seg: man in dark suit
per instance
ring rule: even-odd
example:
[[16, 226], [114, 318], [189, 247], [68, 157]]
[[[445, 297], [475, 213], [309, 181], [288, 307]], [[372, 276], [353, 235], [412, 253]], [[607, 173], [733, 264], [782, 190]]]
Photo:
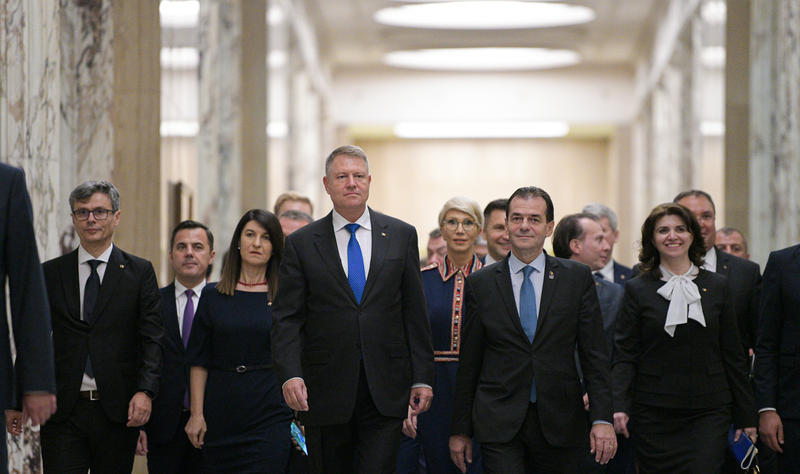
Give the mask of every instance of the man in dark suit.
[[[56, 408], [54, 367], [50, 328], [50, 315], [37, 248], [33, 225], [33, 213], [22, 170], [0, 163], [0, 388], [0, 410], [11, 408], [13, 404], [22, 406], [23, 412], [35, 425], [44, 424]], [[16, 363], [13, 369], [6, 307], [6, 282], [10, 289], [11, 319], [16, 352]], [[0, 471], [6, 473], [7, 467], [5, 416], [0, 421]], [[22, 427], [22, 417], [13, 417], [17, 424], [17, 433]], [[14, 402], [21, 394], [21, 400]]]
[[148, 469], [149, 474], [195, 473], [203, 471], [202, 452], [192, 446], [184, 430], [190, 415], [187, 394], [189, 374], [185, 348], [189, 338], [194, 317], [202, 291], [206, 284], [206, 273], [216, 254], [213, 248], [213, 235], [204, 224], [190, 220], [184, 220], [172, 230], [169, 257], [176, 278], [173, 282], [161, 289], [161, 314], [164, 327], [163, 348], [163, 364], [161, 374], [159, 395], [153, 402], [152, 414], [145, 428], [140, 434], [140, 445], [147, 453]]
[[694, 214], [700, 224], [703, 241], [706, 252], [703, 268], [727, 276], [733, 297], [734, 307], [737, 314], [740, 339], [751, 357], [755, 343], [756, 329], [758, 321], [758, 305], [761, 282], [761, 277], [759, 265], [755, 263], [721, 251], [716, 248], [715, 206], [709, 194], [700, 190], [688, 190], [678, 194], [672, 201], [686, 207]]
[[152, 399], [156, 397], [162, 357], [160, 343], [163, 332], [160, 314], [160, 301], [155, 274], [150, 262], [125, 252], [112, 244], [113, 233], [120, 220], [119, 194], [114, 185], [106, 181], [87, 181], [75, 188], [69, 198], [73, 224], [80, 240], [80, 246], [74, 251], [44, 263], [43, 267], [50, 304], [56, 367], [56, 382], [59, 407], [52, 419], [42, 430], [42, 452], [45, 472], [130, 472], [140, 426], [146, 423], [150, 415]]
[[326, 216], [288, 236], [279, 275], [280, 283], [273, 308], [272, 346], [274, 362], [286, 402], [293, 409], [299, 411], [306, 427], [310, 465], [313, 472], [352, 472], [356, 464], [359, 472], [393, 472], [401, 436], [402, 421], [410, 411], [420, 413], [428, 409], [431, 400], [434, 368], [432, 344], [420, 274], [417, 236], [414, 228], [403, 222], [372, 210], [366, 206], [371, 178], [366, 155], [358, 146], [343, 146], [333, 151], [326, 160], [323, 183], [335, 209]]
[[[608, 349], [604, 336], [597, 294], [590, 270], [584, 265], [550, 256], [543, 252], [544, 240], [553, 232], [553, 206], [549, 195], [539, 187], [524, 187], [515, 191], [508, 201], [507, 224], [512, 252], [503, 260], [470, 275], [466, 280], [464, 322], [460, 363], [457, 376], [450, 442], [451, 458], [462, 471], [466, 470], [465, 462], [471, 462], [471, 436], [480, 441], [484, 472], [520, 473], [529, 472], [576, 472], [588, 443], [597, 462], [605, 464], [616, 452], [616, 437], [611, 423], [612, 417]], [[589, 431], [574, 355], [576, 340], [586, 388], [591, 399], [589, 418], [593, 424]]]
[[585, 206], [581, 212], [592, 214], [597, 216], [611, 247], [608, 257], [604, 259], [604, 266], [599, 270], [593, 272], [597, 276], [601, 276], [607, 280], [618, 284], [624, 287], [625, 283], [632, 278], [632, 269], [619, 263], [613, 259], [613, 249], [619, 237], [618, 219], [616, 214], [612, 209], [605, 205], [600, 203], [593, 203]]
[[778, 465], [781, 473], [800, 473], [800, 384], [800, 296], [800, 244], [770, 254], [764, 273], [764, 279], [761, 297], [759, 326], [755, 354], [754, 382], [757, 406], [759, 410], [759, 432], [765, 444], [778, 453]]

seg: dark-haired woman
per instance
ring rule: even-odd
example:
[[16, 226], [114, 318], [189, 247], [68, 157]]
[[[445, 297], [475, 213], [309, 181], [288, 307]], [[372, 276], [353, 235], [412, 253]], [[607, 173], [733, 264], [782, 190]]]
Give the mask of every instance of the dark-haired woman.
[[291, 449], [290, 428], [292, 413], [282, 400], [281, 389], [272, 368], [270, 347], [271, 301], [277, 287], [277, 273], [283, 249], [283, 236], [278, 219], [267, 211], [256, 209], [247, 212], [240, 220], [234, 232], [220, 281], [213, 287], [205, 287], [199, 303], [187, 351], [192, 366], [190, 372], [191, 414], [185, 430], [194, 446], [203, 449], [206, 464], [211, 472], [285, 472]]
[[622, 312], [616, 324], [616, 347], [612, 370], [615, 409], [614, 422], [616, 430], [627, 437], [630, 422], [641, 473], [665, 472], [718, 473], [726, 455], [728, 430], [733, 423], [737, 440], [743, 430], [755, 441], [756, 431], [752, 392], [747, 381], [745, 356], [740, 349], [736, 320], [725, 278], [702, 268], [704, 251], [699, 224], [689, 210], [677, 204], [667, 203], [654, 208], [642, 226], [640, 262], [642, 274], [626, 284]]

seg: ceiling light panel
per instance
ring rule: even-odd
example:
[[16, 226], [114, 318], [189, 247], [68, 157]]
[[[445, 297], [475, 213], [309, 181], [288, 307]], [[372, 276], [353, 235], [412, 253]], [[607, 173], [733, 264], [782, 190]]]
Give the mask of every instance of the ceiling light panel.
[[481, 30], [539, 28], [580, 24], [592, 21], [595, 17], [594, 11], [588, 7], [555, 3], [530, 2], [498, 0], [496, 1], [455, 1], [405, 5], [380, 9], [373, 16], [375, 21], [385, 25], [416, 28]]
[[387, 53], [383, 59], [385, 64], [396, 67], [416, 69], [460, 71], [508, 71], [542, 69], [569, 66], [577, 63], [581, 60], [579, 54], [570, 50], [560, 50], [540, 48], [447, 48], [443, 49], [432, 49], [397, 51]]
[[555, 138], [565, 136], [569, 131], [569, 126], [566, 122], [554, 121], [533, 121], [493, 122], [402, 122], [395, 125], [394, 130], [395, 135], [400, 138]]

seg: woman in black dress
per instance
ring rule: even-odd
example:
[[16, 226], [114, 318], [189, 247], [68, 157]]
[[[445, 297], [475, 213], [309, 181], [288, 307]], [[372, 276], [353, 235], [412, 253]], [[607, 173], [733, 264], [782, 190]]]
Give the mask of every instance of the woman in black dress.
[[280, 386], [273, 371], [270, 351], [271, 305], [277, 286], [277, 276], [283, 248], [283, 236], [278, 219], [266, 210], [254, 209], [245, 213], [235, 229], [220, 281], [215, 286], [209, 285], [204, 289], [198, 307], [187, 351], [192, 366], [190, 372], [191, 415], [185, 429], [193, 445], [202, 447], [207, 466], [214, 472], [285, 472], [291, 449], [290, 428], [292, 413], [283, 400]]
[[679, 204], [667, 203], [655, 207], [642, 226], [640, 262], [641, 275], [626, 283], [622, 311], [616, 323], [616, 345], [612, 369], [615, 411], [614, 422], [617, 432], [627, 436], [629, 419], [641, 473], [665, 472], [674, 473], [719, 473], [726, 454], [728, 431], [732, 423], [737, 429], [736, 439], [743, 429], [755, 441], [755, 415], [752, 392], [747, 381], [746, 360], [740, 345], [736, 321], [725, 277], [702, 269], [704, 251], [699, 224], [689, 210]]

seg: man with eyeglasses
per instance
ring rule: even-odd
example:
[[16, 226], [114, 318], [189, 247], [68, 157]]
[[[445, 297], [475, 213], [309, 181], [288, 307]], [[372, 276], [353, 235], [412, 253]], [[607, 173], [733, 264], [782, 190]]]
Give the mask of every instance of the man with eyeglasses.
[[119, 191], [108, 181], [87, 181], [75, 188], [69, 196], [72, 221], [80, 241], [79, 247], [74, 251], [42, 264], [50, 303], [56, 366], [57, 411], [41, 432], [44, 472], [131, 472], [140, 427], [148, 421], [153, 399], [157, 394], [162, 358], [160, 342], [163, 332], [160, 313], [160, 298], [153, 266], [149, 261], [130, 254], [113, 245], [112, 238], [120, 219]]

